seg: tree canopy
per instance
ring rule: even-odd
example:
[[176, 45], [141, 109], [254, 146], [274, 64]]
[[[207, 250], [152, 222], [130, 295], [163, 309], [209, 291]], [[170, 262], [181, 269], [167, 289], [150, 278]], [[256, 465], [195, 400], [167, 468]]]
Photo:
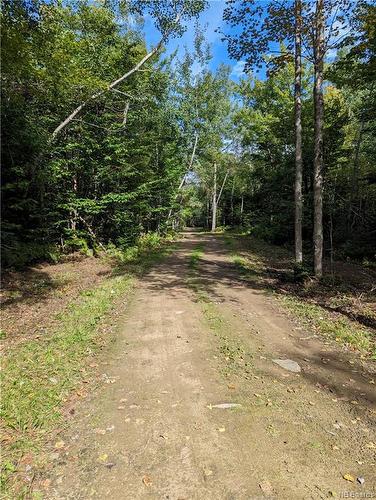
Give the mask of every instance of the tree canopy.
[[[40, 259], [58, 259], [61, 252], [130, 246], [144, 233], [155, 231], [162, 233], [190, 224], [213, 228], [217, 226], [240, 226], [273, 243], [292, 245], [294, 240], [294, 177], [295, 161], [294, 96], [294, 37], [296, 33], [296, 4], [291, 1], [281, 2], [227, 1], [222, 31], [231, 57], [245, 62], [247, 73], [240, 81], [233, 81], [230, 68], [223, 64], [214, 69], [203, 29], [197, 29], [195, 47], [182, 58], [164, 53], [164, 45], [184, 32], [187, 20], [196, 18], [206, 5], [202, 0], [114, 2], [57, 2], [5, 0], [2, 12], [2, 145], [3, 260], [6, 266], [21, 266]], [[325, 47], [322, 90], [325, 109], [323, 127], [323, 213], [324, 257], [375, 258], [373, 245], [376, 224], [375, 115], [375, 6], [368, 2], [329, 1], [323, 1]], [[302, 2], [302, 32], [303, 54], [301, 80], [302, 166], [302, 224], [303, 244], [309, 261], [312, 253], [315, 171], [314, 41], [316, 12], [310, 2]], [[161, 36], [158, 44], [148, 49], [141, 27], [144, 16], [151, 16]], [[251, 71], [266, 64], [270, 70], [263, 76]]]

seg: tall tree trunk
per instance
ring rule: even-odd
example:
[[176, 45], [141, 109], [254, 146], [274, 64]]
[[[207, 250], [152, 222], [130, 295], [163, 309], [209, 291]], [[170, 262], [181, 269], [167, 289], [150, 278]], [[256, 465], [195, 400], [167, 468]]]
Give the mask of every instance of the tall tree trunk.
[[127, 123], [127, 118], [130, 105], [130, 102], [126, 100], [123, 113], [123, 117], [122, 126], [125, 127]]
[[234, 223], [234, 203], [233, 203], [235, 184], [235, 176], [233, 176], [233, 180], [232, 185], [230, 202], [231, 216], [231, 224], [233, 227]]
[[359, 130], [355, 146], [354, 160], [352, 176], [352, 183], [351, 188], [352, 197], [351, 204], [358, 199], [359, 193], [359, 166], [360, 168], [359, 162], [361, 145], [363, 137], [364, 131], [365, 120], [363, 114], [361, 117]]
[[209, 193], [207, 190], [206, 196], [207, 200], [206, 213], [206, 228], [209, 228], [210, 216], [210, 198]]
[[314, 201], [314, 232], [313, 236], [314, 248], [314, 268], [315, 276], [319, 278], [322, 276], [323, 260], [323, 222], [322, 218], [323, 206], [323, 109], [324, 105], [323, 96], [323, 70], [324, 48], [324, 0], [316, 0], [315, 24], [314, 47], [314, 181], [313, 189]]
[[302, 192], [302, 173], [303, 168], [302, 161], [302, 127], [301, 116], [302, 112], [301, 91], [302, 70], [301, 49], [302, 5], [300, 0], [295, 0], [295, 92], [294, 96], [295, 102], [295, 261], [300, 264], [303, 260], [302, 245], [302, 211], [303, 207]]
[[[77, 224], [78, 214], [76, 209], [72, 209], [74, 210], [71, 210], [70, 229], [74, 232], [76, 232], [77, 226]], [[77, 177], [75, 174], [73, 177], [72, 183], [72, 187], [76, 198], [78, 189]]]
[[213, 184], [212, 205], [212, 222], [211, 231], [215, 231], [216, 227], [217, 207], [217, 165], [218, 164], [214, 163], [214, 173]]

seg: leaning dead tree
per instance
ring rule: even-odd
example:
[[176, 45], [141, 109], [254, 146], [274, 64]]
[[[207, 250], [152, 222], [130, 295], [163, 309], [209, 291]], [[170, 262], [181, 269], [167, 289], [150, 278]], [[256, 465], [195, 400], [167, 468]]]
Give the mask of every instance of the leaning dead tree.
[[83, 109], [87, 107], [88, 104], [97, 99], [106, 93], [112, 90], [142, 68], [146, 62], [159, 52], [163, 45], [178, 27], [181, 19], [185, 11], [183, 2], [181, 10], [176, 16], [169, 28], [163, 35], [156, 46], [141, 59], [133, 68], [111, 83], [104, 89], [102, 89], [93, 94], [86, 100], [76, 107], [72, 113], [61, 122], [55, 129], [52, 134], [52, 140], [54, 140], [58, 135]]

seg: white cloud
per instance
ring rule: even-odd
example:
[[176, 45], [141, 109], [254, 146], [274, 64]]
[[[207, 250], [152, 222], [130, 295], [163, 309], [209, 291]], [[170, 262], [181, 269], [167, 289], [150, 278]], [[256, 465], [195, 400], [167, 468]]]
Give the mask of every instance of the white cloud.
[[244, 72], [244, 68], [246, 63], [247, 62], [242, 60], [240, 61], [239, 61], [234, 65], [232, 69], [231, 76], [234, 77], [239, 78], [245, 74]]

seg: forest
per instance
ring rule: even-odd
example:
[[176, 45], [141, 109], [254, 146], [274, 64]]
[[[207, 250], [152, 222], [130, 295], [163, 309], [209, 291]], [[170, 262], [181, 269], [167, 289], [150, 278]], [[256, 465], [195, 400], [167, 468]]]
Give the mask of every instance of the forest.
[[1, 402], [2, 460], [0, 487], [5, 499], [224, 499], [277, 498], [286, 499], [375, 497], [376, 249], [376, 3], [366, 0], [3, 0], [1, 14], [1, 208], [2, 322]]
[[[178, 59], [175, 53], [165, 57], [163, 45], [182, 31], [184, 18], [193, 17], [205, 8], [204, 2], [188, 2], [180, 21], [173, 19], [186, 2], [137, 2], [93, 4], [89, 2], [60, 3], [32, 1], [5, 1], [2, 14], [2, 120], [3, 196], [2, 253], [4, 266], [22, 266], [40, 260], [58, 260], [60, 254], [111, 246], [123, 248], [133, 245], [141, 235], [189, 225], [208, 227], [239, 226], [274, 244], [294, 246], [294, 233], [298, 239], [297, 262], [306, 261], [310, 266], [315, 248], [327, 259], [373, 260], [376, 220], [375, 180], [375, 6], [368, 2], [322, 1], [322, 36], [314, 32], [317, 19], [311, 2], [298, 2], [298, 13], [293, 2], [282, 2], [278, 9], [272, 3], [228, 2], [224, 14], [223, 37], [233, 58], [245, 62], [245, 75], [235, 84], [226, 65], [210, 69], [211, 54], [202, 29], [197, 28], [194, 49]], [[142, 30], [142, 15], [153, 15], [161, 31], [161, 42], [149, 54]], [[66, 125], [63, 121], [81, 104], [85, 105]], [[266, 66], [266, 77], [258, 78], [256, 68]], [[129, 72], [129, 76], [111, 88], [111, 84]], [[252, 22], [243, 22], [247, 11]], [[300, 32], [296, 40], [296, 18]]]

